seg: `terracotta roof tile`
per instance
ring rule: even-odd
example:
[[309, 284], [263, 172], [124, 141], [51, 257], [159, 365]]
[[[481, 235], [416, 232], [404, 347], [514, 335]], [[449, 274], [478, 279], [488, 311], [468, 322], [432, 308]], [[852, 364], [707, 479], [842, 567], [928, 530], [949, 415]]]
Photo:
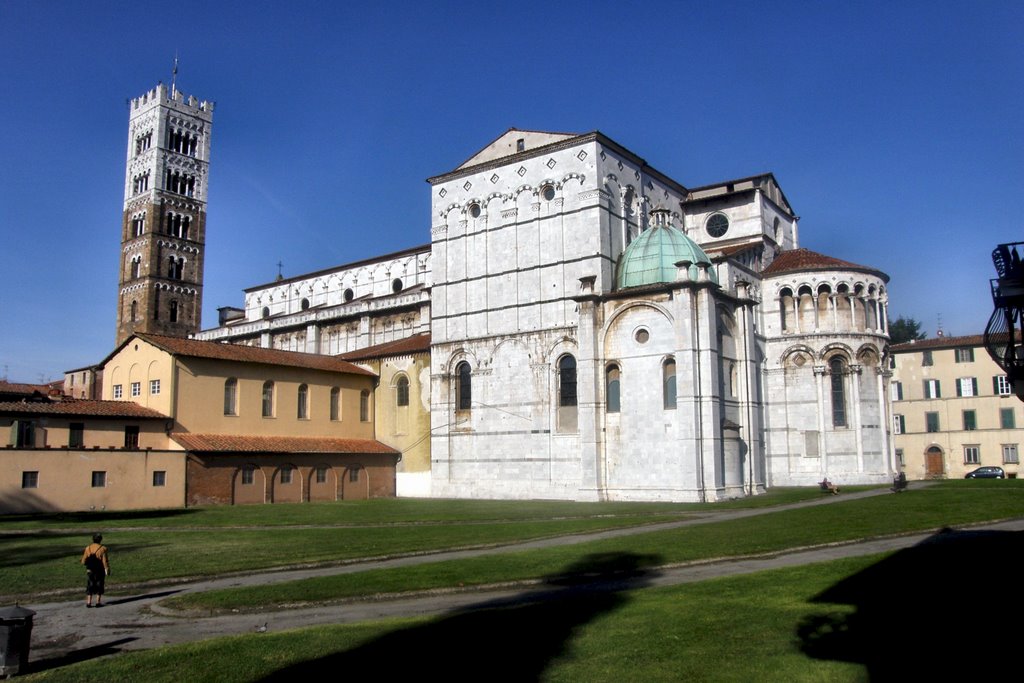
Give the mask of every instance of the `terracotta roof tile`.
[[841, 260], [806, 249], [802, 248], [783, 252], [776, 257], [770, 266], [762, 271], [763, 276], [772, 276], [794, 271], [815, 270], [851, 270], [868, 273], [881, 277], [885, 282], [889, 281], [888, 275], [876, 269]]
[[351, 360], [362, 360], [413, 354], [430, 351], [431, 337], [430, 333], [420, 333], [406, 338], [340, 354], [336, 358]]
[[138, 333], [135, 336], [173, 354], [181, 356], [295, 367], [363, 375], [375, 376], [375, 373], [333, 356], [263, 348], [150, 334]]
[[188, 450], [198, 452], [250, 452], [273, 453], [342, 453], [365, 454], [398, 454], [399, 451], [373, 439], [363, 439], [320, 437], [300, 437], [172, 433], [171, 438]]
[[129, 401], [114, 401], [65, 398], [57, 401], [16, 401], [0, 402], [0, 413], [55, 415], [143, 419], [169, 419], [167, 416], [155, 410], [141, 406]]
[[[946, 348], [979, 347], [984, 346], [984, 335], [978, 333], [977, 335], [955, 336], [943, 336], [927, 339], [897, 344], [890, 347], [891, 352], [903, 353], [929, 349]], [[994, 336], [997, 341], [1007, 339], [1007, 333]], [[1016, 338], [1020, 339], [1022, 335], [1018, 333]]]
[[16, 383], [0, 381], [0, 393], [5, 394], [13, 394], [29, 396], [36, 394], [46, 396], [50, 389], [49, 385], [42, 385], [23, 383]]

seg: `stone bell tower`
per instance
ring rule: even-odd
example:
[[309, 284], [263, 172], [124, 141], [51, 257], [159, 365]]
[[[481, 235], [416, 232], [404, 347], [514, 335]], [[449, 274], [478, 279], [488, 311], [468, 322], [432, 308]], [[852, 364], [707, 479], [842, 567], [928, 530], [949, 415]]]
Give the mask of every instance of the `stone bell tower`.
[[137, 331], [185, 337], [200, 329], [201, 319], [206, 210], [213, 103], [185, 95], [172, 86], [160, 85], [130, 101], [130, 111], [118, 294], [117, 345]]

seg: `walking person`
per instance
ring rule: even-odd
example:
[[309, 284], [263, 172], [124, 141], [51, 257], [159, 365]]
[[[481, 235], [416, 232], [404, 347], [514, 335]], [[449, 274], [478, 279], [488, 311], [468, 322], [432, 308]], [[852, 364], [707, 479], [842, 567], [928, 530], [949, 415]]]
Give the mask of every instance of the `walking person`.
[[102, 607], [102, 597], [105, 586], [105, 577], [110, 574], [108, 550], [102, 543], [102, 534], [93, 534], [92, 543], [85, 548], [80, 562], [85, 566], [87, 574], [86, 595], [86, 608], [93, 607], [93, 595], [97, 596], [95, 607]]

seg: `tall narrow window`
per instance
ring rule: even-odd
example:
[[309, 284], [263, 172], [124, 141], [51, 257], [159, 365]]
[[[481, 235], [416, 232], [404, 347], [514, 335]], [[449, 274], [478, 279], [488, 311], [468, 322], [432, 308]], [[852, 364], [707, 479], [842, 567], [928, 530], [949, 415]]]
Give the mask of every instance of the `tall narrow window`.
[[340, 389], [339, 387], [332, 387], [330, 394], [330, 420], [335, 421], [340, 420], [341, 416]]
[[139, 448], [139, 440], [140, 428], [137, 426], [126, 426], [124, 433], [124, 448], [135, 450]]
[[607, 412], [612, 413], [616, 413], [620, 412], [620, 370], [618, 366], [613, 364], [609, 366], [606, 371], [606, 398]]
[[360, 421], [366, 422], [370, 420], [370, 392], [367, 390], [362, 390], [360, 396]]
[[663, 393], [663, 409], [676, 409], [677, 405], [676, 374], [676, 363], [672, 358], [665, 360], [662, 367], [663, 373], [662, 381]]
[[396, 382], [396, 405], [400, 407], [409, 405], [409, 381], [407, 377], [403, 375], [398, 378]]
[[833, 358], [830, 363], [833, 427], [847, 427], [844, 382], [844, 365], [842, 360], [838, 358]]
[[471, 368], [467, 362], [460, 362], [456, 369], [456, 406], [457, 410], [470, 410], [472, 403]]
[[171, 301], [169, 308], [169, 322], [178, 322], [178, 301]]
[[559, 432], [568, 433], [574, 433], [578, 431], [578, 413], [577, 406], [578, 402], [577, 385], [577, 364], [575, 358], [571, 355], [565, 355], [558, 360], [557, 395], [557, 406], [556, 427]]
[[262, 417], [273, 417], [274, 413], [274, 382], [268, 380], [263, 384], [262, 395]]
[[297, 415], [298, 419], [308, 419], [308, 385], [303, 384], [298, 387], [297, 404]]
[[84, 447], [84, 423], [70, 423], [69, 428], [69, 439], [68, 446], [71, 448], [79, 448]]
[[1015, 413], [1013, 408], [1000, 408], [1000, 429], [1013, 429], [1016, 427], [1015, 422]]
[[132, 301], [130, 305], [130, 320], [134, 323], [137, 319], [138, 305], [136, 301]]
[[939, 412], [925, 412], [926, 422], [926, 431], [930, 433], [936, 433], [940, 431]]
[[575, 358], [570, 355], [565, 355], [559, 361], [559, 401], [558, 403], [560, 407], [573, 407], [577, 405], [577, 366]]
[[941, 398], [941, 387], [939, 379], [927, 379], [923, 381], [923, 388], [924, 398], [929, 399], [934, 399]]
[[237, 379], [232, 377], [225, 380], [224, 389], [224, 415], [233, 416], [238, 414], [237, 409], [237, 398], [238, 384]]
[[966, 431], [976, 430], [977, 428], [976, 410], [962, 410], [963, 428]]

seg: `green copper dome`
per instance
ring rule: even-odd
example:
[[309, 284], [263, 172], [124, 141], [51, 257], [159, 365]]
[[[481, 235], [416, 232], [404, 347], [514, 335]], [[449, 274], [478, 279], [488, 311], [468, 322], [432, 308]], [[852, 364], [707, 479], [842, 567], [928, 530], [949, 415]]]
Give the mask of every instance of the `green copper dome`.
[[[616, 289], [677, 281], [677, 268], [675, 264], [681, 261], [688, 261], [694, 264], [703, 262], [709, 265], [709, 278], [717, 284], [717, 277], [709, 259], [702, 249], [682, 231], [668, 223], [668, 211], [656, 210], [652, 212], [652, 226], [633, 241], [620, 257], [617, 270]], [[696, 264], [689, 267], [689, 279], [697, 281], [699, 273]]]

